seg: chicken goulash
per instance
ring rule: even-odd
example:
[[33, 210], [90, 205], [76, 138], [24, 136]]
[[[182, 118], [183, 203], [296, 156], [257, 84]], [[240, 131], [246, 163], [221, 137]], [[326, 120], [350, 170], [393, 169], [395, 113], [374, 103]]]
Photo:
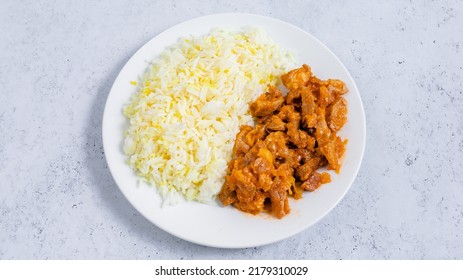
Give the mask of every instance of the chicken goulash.
[[268, 91], [256, 99], [250, 106], [250, 110], [256, 122], [255, 128], [244, 124], [236, 136], [232, 158], [228, 165], [228, 171], [225, 182], [218, 196], [224, 207], [231, 204], [242, 211], [254, 214], [266, 211], [271, 213], [281, 219], [290, 212], [288, 196], [300, 199], [304, 191], [314, 192], [320, 185], [331, 181], [330, 174], [317, 171], [320, 167], [326, 167], [339, 173], [347, 139], [343, 140], [336, 134], [347, 121], [347, 101], [342, 97], [348, 90], [344, 82], [335, 79], [321, 80], [312, 74], [310, 67], [304, 64], [301, 68], [295, 69], [283, 75], [281, 79], [288, 92], [285, 97], [277, 87], [269, 86]]

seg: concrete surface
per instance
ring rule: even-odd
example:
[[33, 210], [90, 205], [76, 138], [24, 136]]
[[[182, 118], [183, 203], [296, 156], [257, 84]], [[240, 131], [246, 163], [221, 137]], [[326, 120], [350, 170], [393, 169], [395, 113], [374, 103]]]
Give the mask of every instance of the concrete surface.
[[[110, 1], [7, 1], [0, 2], [0, 259], [9, 259], [325, 259], [463, 259], [463, 52], [463, 2], [459, 1]], [[249, 12], [278, 18], [305, 29], [326, 44], [344, 63], [356, 81], [363, 99], [367, 121], [367, 143], [364, 160], [358, 177], [344, 200], [325, 218], [315, 226], [289, 239], [263, 247], [234, 250], [210, 248], [192, 244], [169, 235], [141, 217], [122, 195], [110, 175], [104, 157], [101, 139], [101, 126], [104, 103], [117, 73], [139, 47], [162, 31], [187, 19], [219, 12]]]

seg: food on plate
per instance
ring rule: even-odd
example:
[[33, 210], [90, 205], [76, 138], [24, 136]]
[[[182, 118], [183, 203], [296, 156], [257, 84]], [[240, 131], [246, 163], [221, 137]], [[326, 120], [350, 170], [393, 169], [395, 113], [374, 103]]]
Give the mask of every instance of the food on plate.
[[269, 85], [268, 91], [260, 96], [250, 104], [250, 110], [257, 123], [254, 127], [249, 125], [242, 125], [235, 139], [232, 158], [228, 165], [228, 173], [224, 184], [218, 196], [219, 200], [226, 206], [231, 204], [242, 211], [255, 214], [265, 211], [271, 212], [275, 217], [282, 218], [290, 212], [288, 196], [300, 199], [304, 191], [313, 192], [323, 184], [332, 181], [328, 172], [319, 172], [318, 168], [325, 167], [339, 173], [347, 140], [343, 140], [336, 134], [347, 121], [347, 103], [343, 96], [348, 90], [343, 81], [331, 79], [321, 80], [314, 76], [309, 66], [304, 66], [290, 71], [280, 78], [288, 91], [286, 96], [275, 86]]
[[294, 60], [291, 54], [274, 43], [263, 30], [251, 27], [240, 30], [215, 29], [203, 36], [182, 38], [179, 42], [164, 51], [151, 65], [148, 70], [138, 83], [138, 88], [123, 111], [130, 123], [125, 135], [124, 152], [129, 156], [128, 163], [145, 181], [157, 187], [165, 202], [174, 203], [184, 198], [204, 202], [212, 202], [224, 183], [228, 161], [231, 157], [235, 137], [240, 125], [253, 125], [253, 119], [249, 111], [248, 104], [264, 91], [267, 84], [278, 85], [280, 76], [294, 65]]

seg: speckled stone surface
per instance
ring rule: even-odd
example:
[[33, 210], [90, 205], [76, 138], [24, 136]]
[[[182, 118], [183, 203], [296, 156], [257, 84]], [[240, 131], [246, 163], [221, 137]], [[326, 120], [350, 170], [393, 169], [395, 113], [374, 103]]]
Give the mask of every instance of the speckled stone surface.
[[[463, 2], [458, 1], [135, 1], [24, 1], [1, 0], [0, 5], [0, 259], [285, 259], [463, 259]], [[108, 170], [104, 157], [101, 139], [101, 126], [104, 103], [118, 72], [134, 52], [149, 39], [175, 24], [194, 17], [219, 12], [247, 12], [275, 17], [301, 27], [321, 40], [341, 59], [357, 82], [364, 104], [367, 121], [367, 142], [364, 159], [359, 175], [344, 200], [318, 224], [287, 240], [263, 247], [235, 250], [209, 248], [189, 243], [167, 234], [140, 216], [119, 191]]]

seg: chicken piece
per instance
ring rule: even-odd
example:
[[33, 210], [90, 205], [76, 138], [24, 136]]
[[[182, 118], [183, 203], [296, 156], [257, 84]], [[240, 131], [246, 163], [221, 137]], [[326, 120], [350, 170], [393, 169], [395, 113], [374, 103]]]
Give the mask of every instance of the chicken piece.
[[310, 174], [310, 176], [301, 184], [301, 188], [307, 191], [312, 192], [319, 188], [322, 183], [321, 178], [321, 174], [315, 171]]
[[274, 175], [281, 178], [283, 180], [287, 181], [289, 180], [291, 186], [295, 181], [293, 177], [294, 171], [294, 170], [289, 163], [283, 163], [274, 171]]
[[305, 64], [300, 68], [298, 68], [291, 71], [281, 77], [281, 79], [284, 85], [289, 91], [293, 91], [298, 89], [298, 88], [302, 86], [306, 86], [309, 81], [310, 77], [312, 76], [312, 72], [309, 66]]
[[317, 157], [313, 157], [308, 160], [302, 165], [296, 169], [296, 173], [300, 180], [302, 181], [306, 181], [314, 171], [318, 169], [321, 165], [320, 166], [321, 160]]
[[316, 157], [320, 159], [320, 167], [323, 167], [328, 166], [328, 162], [324, 154], [320, 151], [320, 147], [316, 147], [318, 148], [315, 148], [313, 153], [312, 156], [312, 157]]
[[322, 172], [321, 175], [321, 183], [324, 184], [331, 182], [331, 178], [330, 174], [326, 172]]
[[330, 141], [331, 137], [331, 130], [330, 130], [326, 121], [326, 114], [325, 109], [321, 108], [317, 108], [316, 111], [317, 117], [318, 115], [315, 134], [316, 141], [317, 139], [318, 146], [322, 146], [326, 143]]
[[280, 219], [290, 212], [289, 203], [287, 193], [291, 186], [290, 182], [285, 180], [280, 177], [275, 177], [272, 186], [271, 190], [269, 191], [269, 195], [272, 206], [272, 211], [275, 216]]
[[275, 159], [271, 152], [264, 146], [264, 147], [259, 148], [259, 150], [257, 154], [258, 157], [263, 159], [267, 161], [270, 165], [273, 165], [275, 160]]
[[259, 188], [266, 192], [270, 191], [271, 187], [272, 187], [273, 181], [271, 174], [267, 173], [263, 173], [258, 175], [258, 180]]
[[299, 126], [301, 118], [300, 114], [295, 109], [293, 105], [287, 105], [283, 106], [277, 115], [280, 119], [286, 123], [293, 123], [298, 126]]
[[301, 184], [301, 188], [304, 190], [311, 192], [315, 191], [315, 190], [321, 186], [321, 184], [329, 183], [331, 180], [330, 174], [325, 172], [321, 173], [321, 174], [315, 171], [309, 176], [309, 178]]
[[305, 148], [312, 150], [314, 148], [315, 144], [315, 138], [311, 137], [307, 132], [300, 130], [299, 129], [299, 125], [296, 126], [295, 123], [290, 123], [286, 125], [288, 129], [287, 133], [290, 138], [290, 141], [300, 149]]
[[333, 135], [333, 137], [328, 142], [323, 145], [322, 144], [319, 148], [320, 152], [324, 155], [328, 162], [329, 166], [329, 168], [335, 170], [338, 174], [340, 171], [342, 155], [343, 157], [345, 150], [345, 145], [347, 144], [347, 140], [343, 140], [338, 136]]
[[271, 130], [272, 131], [283, 131], [286, 129], [285, 124], [278, 116], [274, 115], [273, 115], [267, 120], [266, 125], [267, 131]]
[[289, 191], [289, 195], [293, 197], [294, 199], [298, 199], [302, 198], [302, 195], [304, 191], [305, 190], [301, 188], [301, 182], [297, 181], [292, 187], [290, 193]]
[[306, 132], [299, 130], [300, 123], [301, 117], [299, 113], [295, 110], [293, 105], [284, 105], [278, 114], [278, 117], [282, 120], [287, 122], [286, 126], [287, 130], [287, 134], [290, 138], [291, 142], [299, 148], [304, 148], [310, 145], [315, 145], [315, 140], [310, 137]]
[[[273, 182], [272, 178], [274, 177], [273, 174], [275, 171], [272, 158], [270, 160], [266, 157], [270, 156], [273, 158], [268, 150], [265, 148], [261, 151], [265, 150], [268, 151], [263, 153], [267, 154], [263, 157], [258, 157], [251, 165], [253, 172], [258, 179], [258, 187], [266, 192], [269, 191], [271, 187]], [[263, 154], [260, 151], [259, 154]]]
[[269, 151], [271, 152], [275, 159], [279, 158], [280, 159], [290, 159], [292, 156], [292, 154], [286, 144], [286, 143], [288, 139], [285, 133], [278, 131], [277, 132], [273, 132], [268, 135], [264, 141]]
[[301, 92], [298, 90], [297, 90], [288, 91], [288, 92], [286, 96], [285, 101], [287, 105], [291, 105], [298, 106], [300, 103], [301, 96]]
[[319, 96], [317, 102], [319, 107], [321, 108], [325, 108], [329, 106], [330, 104], [334, 102], [336, 95], [330, 91], [324, 86], [321, 86], [319, 89]]
[[325, 86], [327, 83], [324, 81], [320, 79], [315, 76], [312, 76], [309, 81], [308, 86], [311, 87], [312, 90], [317, 97], [319, 89], [321, 86]]
[[268, 92], [258, 97], [257, 100], [250, 104], [250, 110], [254, 117], [261, 117], [272, 114], [272, 113], [280, 108], [284, 102], [284, 99], [281, 92], [277, 88], [273, 86], [269, 86]]
[[312, 158], [313, 153], [306, 149], [297, 149], [294, 154], [294, 162], [297, 163], [295, 166], [296, 167], [303, 164], [311, 158]]
[[222, 186], [221, 190], [218, 195], [218, 198], [224, 206], [227, 206], [234, 203], [237, 199], [236, 192], [235, 193], [236, 185], [230, 182], [230, 176], [226, 176], [224, 185]]
[[252, 147], [258, 140], [263, 140], [264, 137], [266, 133], [265, 126], [260, 124], [257, 124], [255, 128], [247, 133], [244, 139], [246, 143], [247, 144]]
[[338, 97], [327, 109], [326, 114], [328, 127], [333, 131], [331, 132], [338, 132], [344, 125], [347, 121], [347, 101], [342, 97]]
[[238, 156], [244, 155], [251, 147], [252, 146], [247, 143], [245, 136], [254, 129], [250, 126], [246, 125], [242, 125], [241, 127], [240, 125], [240, 130], [236, 136], [233, 151], [234, 154]]
[[269, 115], [263, 116], [256, 119], [254, 120], [258, 122], [255, 123], [261, 124], [265, 124], [274, 116], [271, 114]]
[[228, 165], [228, 172], [230, 172], [235, 168], [236, 160], [237, 159], [232, 159], [228, 162], [227, 167]]
[[299, 113], [295, 110], [293, 105], [284, 105], [278, 114], [278, 117], [282, 120], [287, 122], [286, 126], [287, 130], [287, 134], [290, 138], [291, 142], [299, 148], [304, 148], [308, 146], [315, 146], [315, 139], [312, 139], [306, 132], [299, 130], [301, 117]]
[[281, 182], [280, 181], [281, 185], [280, 187], [284, 187], [285, 190], [289, 191], [291, 188], [291, 186], [295, 185], [294, 170], [290, 163], [283, 163], [279, 165], [279, 166], [274, 172], [275, 177], [276, 177], [280, 178]]
[[262, 157], [259, 157], [251, 163], [251, 166], [253, 173], [257, 175], [266, 173], [269, 174], [274, 175], [272, 174], [276, 171], [275, 170], [273, 163]]
[[228, 167], [229, 173], [235, 169], [243, 169], [246, 165], [244, 158], [245, 157], [238, 157], [234, 159], [233, 159], [228, 163]]
[[261, 140], [258, 140], [255, 144], [244, 156], [244, 161], [245, 165], [249, 165], [253, 162], [259, 157], [258, 154], [260, 149], [266, 146], [265, 142]]
[[348, 92], [348, 90], [344, 82], [340, 80], [334, 79], [330, 79], [326, 81], [327, 85], [326, 86], [328, 90], [329, 91], [336, 95], [342, 95]]
[[250, 201], [247, 202], [243, 201], [238, 201], [233, 204], [235, 207], [242, 211], [250, 213], [255, 215], [263, 211], [264, 207], [264, 203], [267, 196], [264, 192], [260, 191], [257, 191]]
[[241, 170], [233, 170], [230, 176], [231, 178], [230, 182], [236, 184], [236, 192], [238, 200], [244, 202], [248, 202], [252, 201], [256, 193], [257, 189], [257, 180], [252, 173], [251, 168], [248, 166]]
[[316, 100], [314, 95], [310, 87], [305, 87], [300, 90], [301, 100], [302, 104], [301, 109], [302, 120], [305, 125], [308, 128], [314, 128], [317, 122], [317, 116], [315, 113], [316, 105], [315, 100]]

